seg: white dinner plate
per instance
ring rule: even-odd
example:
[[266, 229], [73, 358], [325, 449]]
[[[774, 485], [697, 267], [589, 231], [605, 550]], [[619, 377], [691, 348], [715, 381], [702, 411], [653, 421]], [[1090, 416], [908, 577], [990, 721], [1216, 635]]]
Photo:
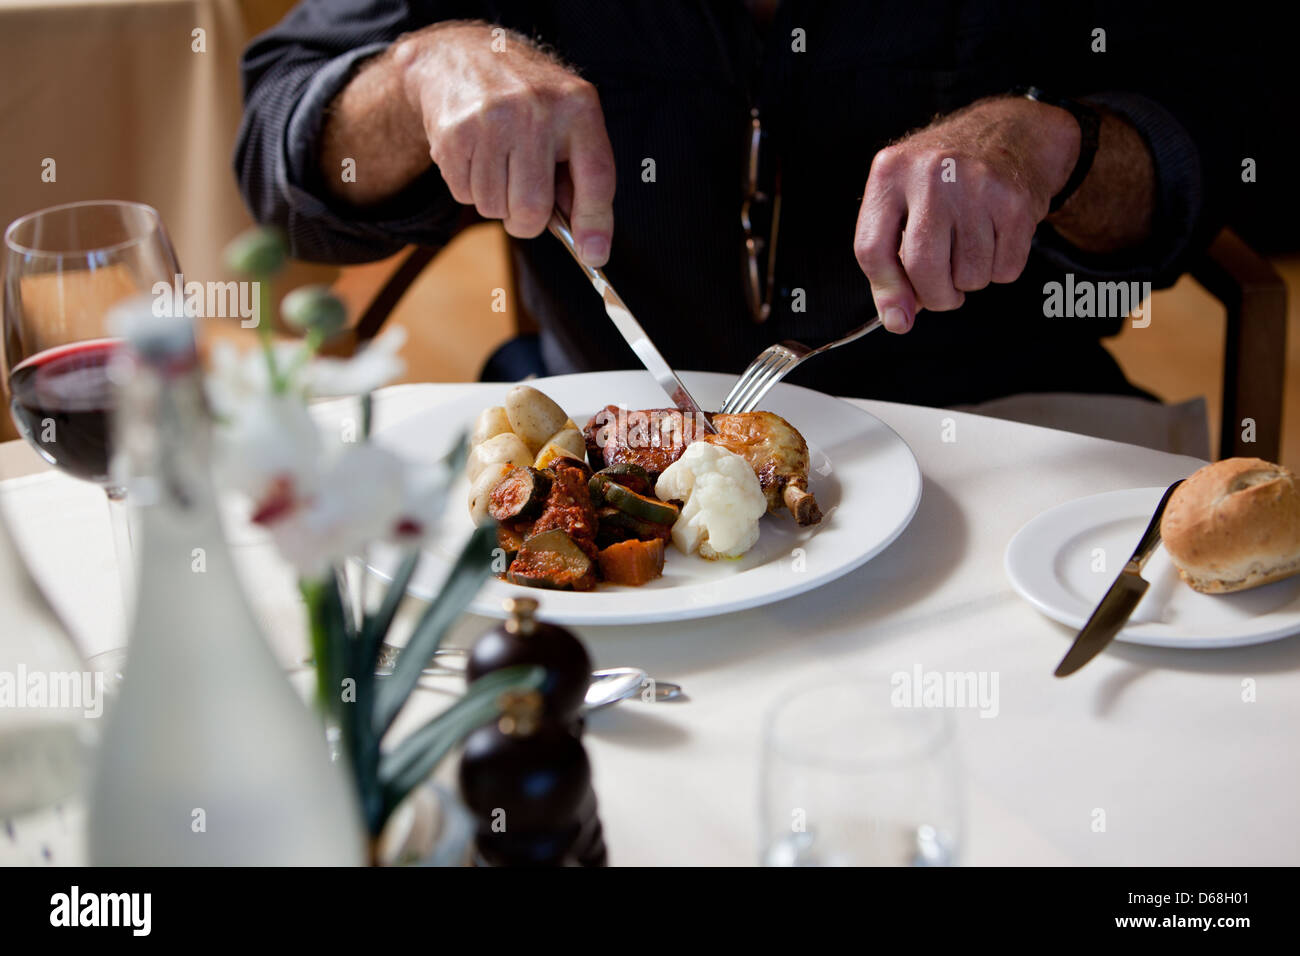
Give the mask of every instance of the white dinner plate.
[[[1074, 500], [1052, 508], [1030, 521], [1008, 543], [1004, 566], [1014, 588], [1045, 615], [1075, 629], [1083, 626], [1134, 550], [1165, 489], [1154, 487], [1114, 491]], [[1220, 648], [1261, 643], [1300, 633], [1300, 576], [1235, 594], [1209, 595], [1198, 593], [1183, 582], [1163, 546], [1153, 554], [1142, 574], [1152, 584], [1117, 640], [1154, 646], [1188, 648]]]
[[[761, 406], [784, 417], [804, 435], [811, 454], [810, 486], [825, 516], [819, 525], [800, 530], [787, 513], [763, 517], [759, 542], [739, 560], [707, 561], [669, 547], [663, 576], [639, 588], [601, 584], [591, 592], [564, 592], [525, 588], [491, 578], [470, 607], [475, 613], [502, 618], [502, 599], [523, 594], [539, 599], [547, 620], [569, 624], [620, 624], [670, 621], [710, 616], [778, 601], [816, 588], [855, 569], [880, 552], [900, 534], [915, 514], [921, 495], [921, 471], [908, 445], [880, 419], [842, 400], [798, 386], [778, 384]], [[483, 408], [502, 404], [511, 384], [501, 384], [409, 417], [386, 430], [379, 421], [374, 440], [405, 455], [433, 460], [447, 452], [462, 431], [470, 429]], [[580, 427], [608, 403], [634, 409], [660, 408], [670, 404], [647, 371], [629, 371], [560, 376], [528, 382], [558, 402]], [[408, 590], [425, 601], [434, 593], [472, 526], [467, 507], [468, 483], [462, 478], [451, 488], [447, 511]], [[737, 378], [716, 373], [682, 373], [683, 380], [704, 408], [716, 408]], [[394, 547], [375, 550], [368, 569], [389, 580], [401, 557]]]

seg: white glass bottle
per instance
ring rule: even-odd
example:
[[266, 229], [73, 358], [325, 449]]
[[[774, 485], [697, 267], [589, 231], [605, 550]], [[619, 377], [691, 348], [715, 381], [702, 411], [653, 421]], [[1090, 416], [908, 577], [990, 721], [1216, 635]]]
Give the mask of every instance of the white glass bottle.
[[120, 696], [110, 706], [94, 770], [89, 809], [89, 856], [94, 865], [354, 865], [364, 862], [364, 841], [356, 798], [343, 766], [330, 763], [321, 723], [290, 686], [268, 646], [244, 596], [220, 524], [210, 465], [211, 420], [204, 398], [192, 327], [187, 320], [150, 320], [147, 307], [124, 322], [131, 345], [120, 384], [117, 450], [131, 464], [130, 496], [139, 510], [139, 584]]

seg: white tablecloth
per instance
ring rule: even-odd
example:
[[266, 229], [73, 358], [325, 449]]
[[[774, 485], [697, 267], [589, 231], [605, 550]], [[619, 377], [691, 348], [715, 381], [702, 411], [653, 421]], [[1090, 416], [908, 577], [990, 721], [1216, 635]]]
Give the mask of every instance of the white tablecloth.
[[[669, 704], [626, 703], [589, 717], [587, 739], [612, 864], [747, 864], [758, 861], [758, 764], [762, 715], [776, 696], [809, 678], [850, 672], [989, 671], [999, 674], [1000, 713], [983, 720], [976, 710], [956, 710], [965, 795], [964, 864], [1300, 864], [1300, 821], [1293, 807], [1300, 784], [1300, 639], [1220, 652], [1161, 650], [1116, 644], [1068, 681], [1051, 676], [1072, 634], [1036, 612], [1013, 593], [1002, 568], [1005, 543], [1026, 522], [1054, 504], [1101, 491], [1166, 484], [1201, 465], [1197, 460], [1021, 424], [925, 408], [856, 401], [895, 429], [914, 450], [925, 478], [920, 510], [902, 537], [865, 567], [812, 593], [725, 617], [663, 625], [577, 628], [600, 666], [633, 665], [685, 686], [690, 702]], [[40, 577], [49, 584], [89, 651], [116, 645], [121, 623], [102, 493], [52, 472], [0, 484], [0, 496]], [[234, 547], [284, 663], [300, 661], [304, 645], [292, 578], [256, 536], [237, 530]], [[424, 385], [389, 388], [376, 397], [379, 426], [482, 386]], [[469, 617], [455, 630], [454, 643], [467, 643], [493, 623]], [[1243, 703], [1240, 685], [1247, 676], [1256, 682], [1257, 702]], [[944, 442], [942, 419], [954, 418], [956, 441]], [[435, 709], [441, 698], [422, 694], [415, 707]], [[1092, 829], [1097, 808], [1105, 810], [1105, 832]]]

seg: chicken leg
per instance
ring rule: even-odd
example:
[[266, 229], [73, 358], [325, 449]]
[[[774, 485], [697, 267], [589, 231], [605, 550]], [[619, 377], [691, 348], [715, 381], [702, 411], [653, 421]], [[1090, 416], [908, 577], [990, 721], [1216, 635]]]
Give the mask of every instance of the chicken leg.
[[822, 514], [813, 495], [808, 489], [809, 454], [805, 440], [799, 432], [783, 418], [771, 412], [757, 411], [738, 414], [718, 414], [711, 417], [718, 434], [703, 434], [697, 439], [719, 445], [745, 458], [757, 476], [768, 503], [769, 514], [787, 508], [801, 527], [821, 522]]

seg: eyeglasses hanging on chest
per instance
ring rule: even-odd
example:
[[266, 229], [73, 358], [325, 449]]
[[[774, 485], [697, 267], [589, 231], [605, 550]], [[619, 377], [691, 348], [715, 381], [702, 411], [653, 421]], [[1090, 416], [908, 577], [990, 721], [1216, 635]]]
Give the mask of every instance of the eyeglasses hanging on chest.
[[751, 109], [741, 208], [740, 212], [745, 251], [745, 288], [747, 301], [754, 323], [763, 323], [770, 317], [775, 283], [775, 270], [781, 201], [779, 161], [773, 160], [775, 165], [770, 192], [761, 188], [760, 167], [764, 134], [759, 109]]

